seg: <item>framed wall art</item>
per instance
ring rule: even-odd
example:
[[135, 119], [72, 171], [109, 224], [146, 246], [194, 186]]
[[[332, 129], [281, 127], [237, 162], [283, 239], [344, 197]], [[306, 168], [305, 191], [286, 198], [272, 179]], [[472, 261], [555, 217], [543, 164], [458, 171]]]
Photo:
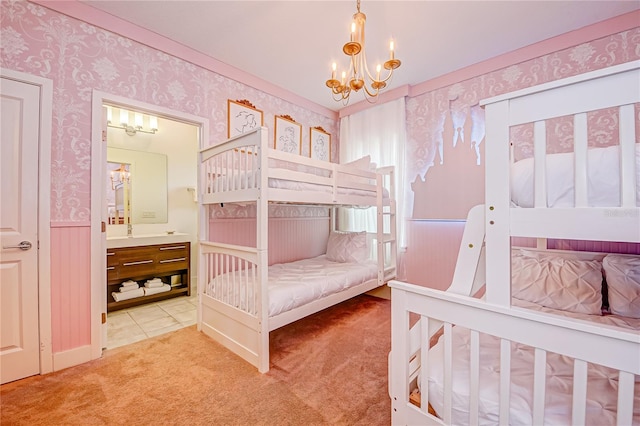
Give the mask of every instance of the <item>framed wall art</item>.
[[331, 161], [331, 135], [318, 125], [317, 127], [310, 128], [310, 140], [309, 144], [310, 150], [310, 158], [326, 161]]
[[289, 115], [276, 115], [275, 118], [274, 143], [274, 147], [276, 150], [299, 154], [301, 153], [302, 133], [302, 125], [294, 121]]
[[238, 100], [234, 101], [230, 99], [228, 101], [228, 138], [230, 138], [255, 129], [263, 125], [263, 112], [257, 109], [247, 100]]

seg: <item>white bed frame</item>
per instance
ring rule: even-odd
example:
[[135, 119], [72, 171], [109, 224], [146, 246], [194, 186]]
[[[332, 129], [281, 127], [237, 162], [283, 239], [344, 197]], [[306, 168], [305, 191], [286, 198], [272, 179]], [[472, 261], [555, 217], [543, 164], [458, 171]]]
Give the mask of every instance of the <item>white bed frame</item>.
[[[545, 360], [548, 352], [558, 353], [574, 358], [572, 424], [584, 424], [586, 420], [587, 363], [599, 364], [619, 371], [617, 423], [622, 426], [632, 424], [635, 375], [640, 375], [640, 330], [636, 332], [564, 319], [511, 306], [511, 237], [534, 237], [542, 249], [548, 238], [602, 241], [640, 242], [640, 209], [636, 205], [635, 122], [634, 103], [640, 102], [640, 61], [634, 61], [491, 98], [480, 103], [486, 109], [486, 204], [471, 210], [465, 229], [452, 284], [446, 292], [435, 290], [392, 280], [392, 337], [389, 381], [393, 424], [450, 424], [452, 407], [450, 334], [453, 325], [471, 329], [471, 359], [469, 424], [478, 424], [479, 334], [486, 333], [501, 338], [500, 381], [500, 424], [509, 424], [510, 342], [519, 342], [535, 348], [533, 424], [544, 423], [545, 393]], [[587, 111], [619, 107], [621, 163], [621, 206], [601, 208], [587, 207]], [[574, 115], [575, 208], [545, 208], [545, 119]], [[510, 127], [534, 122], [535, 200], [534, 208], [514, 208], [510, 206]], [[444, 330], [445, 358], [444, 367], [445, 387], [444, 410], [436, 416], [429, 413], [427, 377], [419, 372], [428, 362], [430, 338], [437, 330]], [[417, 379], [421, 381], [420, 407], [410, 401], [410, 393], [416, 386]], [[470, 297], [486, 280], [485, 300]], [[417, 318], [416, 326], [410, 327], [411, 318]]]
[[[269, 146], [267, 128], [261, 127], [255, 131], [243, 134], [201, 151], [201, 169], [202, 193], [200, 253], [198, 280], [199, 310], [197, 328], [255, 366], [263, 373], [269, 371], [269, 332], [357, 295], [375, 289], [396, 277], [396, 236], [394, 182], [394, 167], [384, 167], [371, 171], [313, 159], [275, 150]], [[336, 229], [336, 208], [342, 206], [377, 207], [377, 231], [375, 235], [377, 259], [377, 277], [343, 291], [272, 317], [268, 316], [269, 301], [267, 292], [268, 270], [268, 203], [281, 203], [307, 205], [321, 205], [331, 207], [331, 228]], [[212, 242], [209, 233], [209, 208], [220, 203], [256, 203], [256, 247], [250, 247]], [[226, 302], [223, 297], [215, 298], [204, 293], [207, 283], [224, 271], [245, 270], [242, 280], [230, 282], [226, 294], [237, 293], [241, 288], [249, 302], [238, 308]], [[293, 180], [305, 184], [324, 185], [325, 191], [294, 190], [268, 187], [269, 179]], [[215, 178], [225, 176], [225, 181]], [[249, 176], [258, 176], [253, 181]]]

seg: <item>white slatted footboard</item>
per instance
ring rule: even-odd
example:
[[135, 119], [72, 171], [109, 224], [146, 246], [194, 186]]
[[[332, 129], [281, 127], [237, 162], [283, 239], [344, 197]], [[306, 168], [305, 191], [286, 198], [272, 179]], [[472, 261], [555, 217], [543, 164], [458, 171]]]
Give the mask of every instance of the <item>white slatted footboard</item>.
[[202, 262], [200, 270], [206, 280], [201, 280], [200, 296], [202, 309], [201, 316], [201, 330], [206, 334], [246, 360], [263, 372], [268, 371], [269, 354], [267, 306], [268, 300], [266, 296], [267, 270], [266, 252], [254, 248], [207, 242], [200, 242], [201, 255], [200, 262]]
[[[592, 363], [618, 371], [608, 380], [617, 382], [616, 411], [615, 423], [619, 425], [633, 424], [634, 394], [634, 380], [640, 373], [640, 333], [547, 315], [525, 309], [507, 308], [489, 304], [480, 300], [392, 280], [392, 347], [390, 357], [390, 391], [392, 402], [392, 423], [398, 425], [421, 424], [454, 424], [452, 410], [460, 411], [460, 395], [452, 391], [455, 371], [452, 367], [453, 350], [451, 343], [452, 332], [457, 326], [470, 329], [468, 393], [468, 404], [462, 409], [468, 412], [466, 424], [476, 424], [493, 420], [497, 424], [510, 424], [516, 420], [510, 417], [513, 398], [520, 398], [521, 389], [511, 389], [511, 367], [512, 345], [521, 344], [534, 348], [532, 398], [530, 424], [544, 424], [546, 408], [555, 401], [545, 393], [547, 377], [554, 375], [545, 368], [547, 357], [559, 354], [573, 358], [572, 401], [565, 424], [589, 424], [587, 401], [587, 364]], [[486, 419], [487, 401], [480, 398], [480, 382], [481, 357], [480, 342], [484, 333], [500, 339], [499, 359], [494, 360], [499, 372], [498, 407], [490, 419]], [[423, 372], [429, 370], [430, 354], [430, 329], [442, 331], [444, 342], [444, 364], [432, 366], [442, 371], [444, 376], [444, 396], [438, 405], [443, 407], [435, 415], [429, 413], [430, 401], [428, 378]], [[410, 393], [419, 386], [421, 391], [419, 407], [410, 401]], [[416, 322], [412, 329], [409, 322]]]

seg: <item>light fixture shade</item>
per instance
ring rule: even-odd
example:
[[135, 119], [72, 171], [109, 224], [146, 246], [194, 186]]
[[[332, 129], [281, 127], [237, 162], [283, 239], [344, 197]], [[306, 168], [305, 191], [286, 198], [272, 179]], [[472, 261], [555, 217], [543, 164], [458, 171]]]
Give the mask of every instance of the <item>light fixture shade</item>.
[[158, 129], [158, 120], [156, 116], [149, 116], [149, 126], [152, 131], [157, 131]]
[[113, 119], [112, 115], [113, 115], [112, 107], [110, 106], [106, 106], [107, 117], [107, 121], [108, 123], [112, 123]]
[[143, 126], [143, 115], [140, 113], [136, 112], [134, 115], [135, 122], [135, 126], [139, 128], [142, 128]]
[[120, 109], [120, 124], [124, 126], [128, 126], [129, 122], [129, 113], [128, 111], [124, 109]]

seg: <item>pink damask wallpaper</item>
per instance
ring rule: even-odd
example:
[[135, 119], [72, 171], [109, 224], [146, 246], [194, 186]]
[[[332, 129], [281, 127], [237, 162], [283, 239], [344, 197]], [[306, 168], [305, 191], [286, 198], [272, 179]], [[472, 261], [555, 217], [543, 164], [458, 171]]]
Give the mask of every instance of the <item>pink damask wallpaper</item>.
[[[303, 125], [303, 156], [308, 154], [308, 127], [321, 126], [332, 135], [332, 161], [338, 161], [338, 121], [234, 80], [114, 33], [24, 0], [1, 0], [0, 5], [0, 67], [53, 79], [54, 99], [51, 171], [52, 266], [51, 276], [53, 353], [60, 353], [89, 344], [91, 338], [88, 326], [90, 322], [89, 260], [77, 261], [76, 251], [89, 250], [91, 138], [91, 96], [94, 89], [208, 118], [211, 144], [227, 138], [227, 99], [247, 99], [264, 112], [264, 121], [270, 129], [276, 115], [287, 114]], [[458, 215], [483, 196], [484, 115], [478, 104], [480, 99], [548, 81], [640, 58], [640, 27], [595, 39], [586, 39], [582, 44], [416, 96], [407, 98], [407, 172], [412, 191], [398, 196], [412, 197], [413, 218], [450, 214], [451, 206]], [[427, 280], [433, 286], [436, 273], [441, 272], [441, 281], [446, 282], [450, 273], [432, 252], [440, 251], [440, 258], [455, 259], [457, 243], [450, 237], [462, 229], [456, 222], [450, 231], [445, 223], [423, 222], [438, 227], [437, 232], [409, 226], [409, 248], [403, 261], [408, 276]], [[602, 130], [590, 143], [608, 144], [613, 115], [604, 113], [597, 121]], [[324, 209], [310, 208], [296, 211], [271, 211], [272, 216], [309, 216], [319, 218], [327, 214]], [[524, 128], [514, 137], [518, 142], [517, 155], [526, 156], [530, 146], [529, 130]], [[230, 215], [250, 217], [255, 214], [249, 209], [238, 209], [232, 212], [218, 210], [214, 215], [219, 219]], [[565, 123], [554, 126], [560, 139], [566, 142]], [[428, 242], [431, 246], [412, 249], [412, 242]], [[453, 241], [449, 250], [441, 243], [445, 239]], [[443, 211], [428, 210], [437, 204]]]
[[[333, 161], [337, 161], [337, 121], [308, 110], [236, 81], [121, 36], [23, 0], [2, 0], [0, 7], [0, 66], [52, 79], [54, 83], [54, 108], [52, 144], [51, 209], [52, 222], [89, 222], [90, 216], [91, 95], [94, 89], [117, 95], [208, 118], [210, 122], [210, 143], [227, 139], [227, 99], [247, 99], [264, 113], [264, 123], [273, 123], [275, 115], [287, 114], [303, 125], [303, 155], [308, 155], [308, 127], [321, 126], [333, 135]], [[267, 124], [273, 137], [272, 127]]]
[[[406, 195], [412, 198], [413, 218], [449, 219], [464, 219], [470, 207], [484, 200], [483, 144], [484, 140], [484, 112], [478, 103], [482, 99], [563, 78], [635, 60], [640, 58], [640, 28], [635, 28], [559, 51], [407, 99], [407, 174], [412, 193]], [[617, 113], [614, 109], [589, 114], [589, 146], [607, 146], [617, 143]], [[571, 120], [558, 119], [548, 123], [548, 153], [572, 150], [573, 125]], [[511, 129], [515, 160], [531, 156], [533, 143], [532, 125], [525, 125]], [[640, 135], [639, 118], [636, 134]], [[636, 104], [636, 117], [640, 110]]]

